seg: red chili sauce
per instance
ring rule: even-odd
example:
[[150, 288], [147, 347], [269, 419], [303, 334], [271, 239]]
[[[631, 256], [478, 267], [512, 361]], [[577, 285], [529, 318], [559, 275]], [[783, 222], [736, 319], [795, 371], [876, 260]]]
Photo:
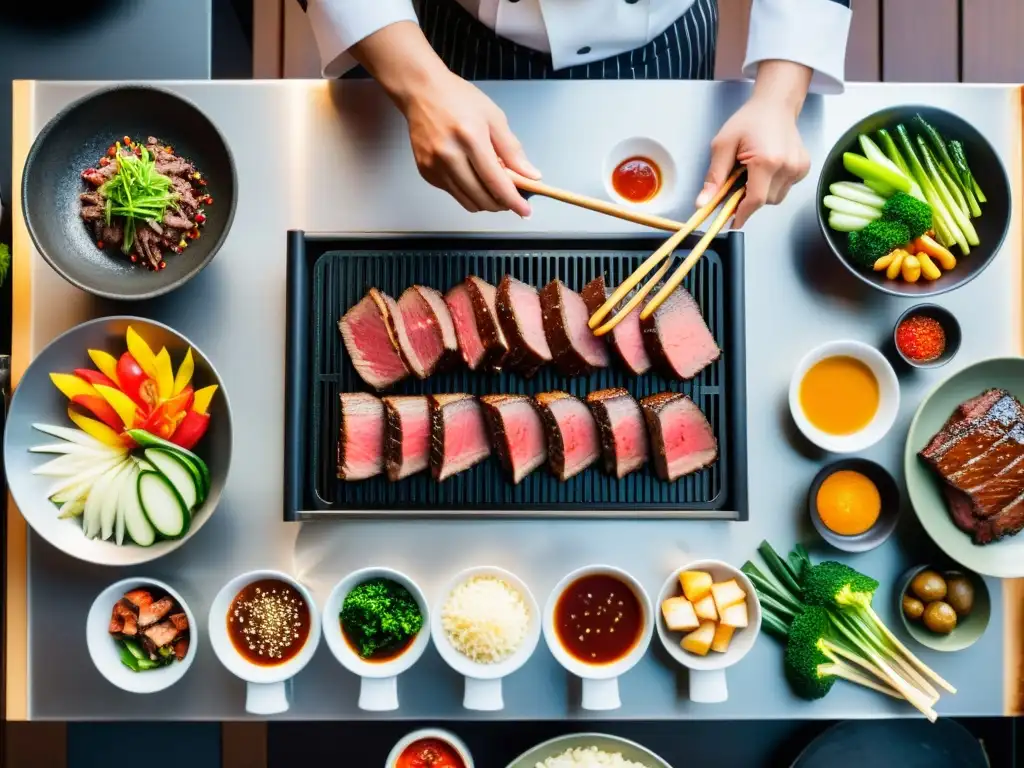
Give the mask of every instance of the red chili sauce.
[[644, 626], [644, 610], [637, 596], [626, 583], [612, 575], [598, 573], [583, 577], [570, 584], [560, 596], [556, 604], [554, 620], [556, 633], [561, 644], [570, 655], [582, 662], [597, 665], [613, 663], [627, 656], [638, 642]]
[[426, 738], [415, 741], [405, 748], [399, 756], [394, 768], [466, 768], [465, 763], [456, 750], [449, 744], [441, 739], [431, 738]]
[[635, 203], [645, 202], [653, 198], [659, 190], [661, 181], [660, 170], [652, 160], [639, 156], [635, 156], [622, 161], [614, 170], [612, 174], [612, 184], [615, 191], [623, 198]]
[[921, 315], [912, 315], [901, 322], [897, 329], [896, 336], [896, 343], [902, 353], [910, 359], [916, 362], [930, 362], [940, 357], [945, 350], [946, 342], [945, 332], [939, 321], [932, 317]]

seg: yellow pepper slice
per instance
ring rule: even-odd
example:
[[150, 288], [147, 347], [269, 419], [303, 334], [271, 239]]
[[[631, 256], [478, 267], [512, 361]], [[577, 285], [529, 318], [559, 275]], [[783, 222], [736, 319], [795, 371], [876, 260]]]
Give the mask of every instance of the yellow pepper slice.
[[147, 375], [156, 380], [157, 376], [155, 356], [151, 349], [142, 337], [129, 325], [126, 335], [126, 339], [128, 351]]
[[97, 369], [118, 385], [117, 372], [117, 359], [108, 353], [102, 350], [91, 349], [87, 352]]
[[77, 376], [72, 374], [58, 373], [50, 373], [51, 380], [60, 392], [66, 396], [69, 400], [73, 400], [77, 397], [88, 396], [95, 396], [97, 393], [92, 384]]
[[114, 410], [127, 429], [131, 429], [134, 425], [136, 412], [136, 404], [126, 395], [121, 391], [105, 385], [96, 384], [95, 389]]
[[192, 410], [200, 414], [206, 414], [213, 396], [218, 388], [217, 385], [211, 385], [195, 391], [193, 399]]
[[68, 415], [71, 421], [80, 429], [87, 434], [105, 444], [115, 448], [124, 449], [126, 445], [121, 439], [117, 432], [101, 422], [83, 415], [69, 408]]
[[158, 395], [161, 400], [169, 398], [173, 395], [174, 383], [174, 376], [172, 364], [170, 356], [165, 347], [159, 351], [154, 360], [155, 364], [155, 378], [157, 385]]
[[194, 372], [194, 361], [191, 348], [189, 348], [184, 359], [179, 367], [174, 379], [173, 390], [173, 395], [179, 394], [190, 382]]

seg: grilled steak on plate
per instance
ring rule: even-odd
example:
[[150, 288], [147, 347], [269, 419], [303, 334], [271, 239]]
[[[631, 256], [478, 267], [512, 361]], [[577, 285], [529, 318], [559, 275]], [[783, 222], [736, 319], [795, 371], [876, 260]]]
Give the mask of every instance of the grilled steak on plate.
[[508, 350], [508, 345], [499, 324], [496, 309], [496, 289], [490, 284], [475, 276], [469, 276], [461, 283], [450, 290], [444, 298], [452, 318], [460, 352], [470, 370], [476, 370], [481, 367], [497, 369]]
[[491, 451], [481, 406], [473, 396], [468, 394], [450, 394], [446, 395], [429, 395], [431, 425], [431, 447], [430, 464], [435, 480], [442, 481], [471, 467], [489, 456]]
[[589, 408], [577, 398], [563, 391], [553, 391], [539, 394], [535, 396], [545, 428], [550, 471], [563, 481], [569, 479], [593, 464], [600, 457], [600, 445], [597, 425]]
[[383, 454], [384, 464], [389, 480], [396, 481], [426, 469], [429, 465], [430, 445], [430, 417], [427, 396], [393, 396], [382, 398], [385, 411], [384, 447]]
[[648, 457], [648, 439], [641, 409], [629, 392], [621, 388], [611, 388], [590, 393], [586, 399], [597, 423], [605, 471], [619, 479], [643, 466]]
[[497, 290], [496, 304], [499, 322], [509, 346], [509, 352], [503, 364], [517, 371], [527, 378], [532, 377], [542, 365], [551, 361], [552, 355], [545, 333], [542, 311], [538, 292], [531, 286], [507, 275], [502, 280]]
[[452, 356], [457, 355], [458, 347], [454, 324], [441, 294], [434, 289], [418, 285], [414, 285], [403, 292], [397, 303], [399, 311], [396, 321], [396, 327], [400, 351], [407, 366], [418, 378], [424, 379], [446, 364]]
[[679, 286], [649, 318], [641, 321], [644, 341], [648, 353], [654, 362], [665, 375], [684, 380], [691, 379], [708, 365], [718, 359], [721, 353], [702, 315], [698, 304], [684, 287]]
[[[642, 375], [651, 368], [652, 363], [645, 346], [640, 324], [639, 316], [643, 303], [635, 308], [604, 338], [610, 338], [610, 344], [616, 356], [625, 369], [636, 375]], [[602, 274], [586, 285], [581, 294], [591, 315], [602, 306], [610, 294]], [[624, 301], [628, 301], [628, 295]]]
[[679, 393], [664, 392], [644, 398], [640, 402], [649, 432], [655, 469], [661, 480], [672, 481], [699, 470], [714, 462], [718, 455], [717, 441], [711, 427], [700, 408], [688, 397]]
[[395, 320], [399, 313], [396, 303], [391, 297], [372, 287], [367, 295], [346, 312], [339, 322], [339, 328], [349, 357], [358, 375], [369, 385], [380, 391], [408, 376], [408, 369], [400, 353]]
[[604, 340], [594, 335], [588, 325], [589, 313], [582, 297], [556, 278], [543, 288], [540, 295], [544, 331], [555, 365], [563, 375], [571, 377], [592, 374], [596, 369], [608, 367], [609, 362], [608, 350]]
[[365, 393], [342, 393], [340, 397], [341, 414], [338, 447], [337, 476], [343, 480], [360, 480], [375, 476], [383, 469], [384, 409], [380, 399]]
[[480, 398], [487, 424], [492, 446], [511, 481], [516, 484], [544, 463], [547, 457], [547, 447], [541, 418], [532, 399], [523, 395], [487, 395]]

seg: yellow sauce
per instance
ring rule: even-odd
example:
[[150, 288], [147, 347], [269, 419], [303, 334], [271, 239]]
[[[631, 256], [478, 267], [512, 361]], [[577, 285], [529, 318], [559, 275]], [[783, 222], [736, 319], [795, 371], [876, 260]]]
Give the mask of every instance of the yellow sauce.
[[874, 483], [867, 477], [859, 472], [848, 470], [840, 470], [827, 477], [819, 488], [816, 499], [816, 508], [820, 519], [827, 528], [839, 535], [853, 536], [861, 534], [870, 529], [878, 519], [881, 509], [880, 493]]
[[804, 376], [800, 388], [800, 405], [807, 419], [818, 429], [831, 435], [848, 435], [858, 432], [869, 424], [877, 412], [880, 400], [879, 384], [871, 370], [864, 362], [848, 356], [836, 356], [823, 359], [810, 368]]

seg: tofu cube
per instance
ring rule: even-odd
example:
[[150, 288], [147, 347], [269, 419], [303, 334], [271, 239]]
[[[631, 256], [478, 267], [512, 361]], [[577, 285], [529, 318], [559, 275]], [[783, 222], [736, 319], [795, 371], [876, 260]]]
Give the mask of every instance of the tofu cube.
[[685, 650], [696, 655], [702, 656], [706, 656], [714, 639], [716, 629], [714, 621], [703, 621], [697, 629], [683, 637], [681, 643], [681, 647]]
[[735, 628], [723, 623], [717, 625], [714, 637], [711, 646], [711, 650], [720, 653], [725, 653], [727, 650], [735, 630]]
[[697, 617], [692, 603], [684, 597], [674, 597], [664, 601], [661, 607], [666, 626], [670, 631], [690, 631], [698, 628], [700, 623]]
[[704, 597], [695, 603], [694, 607], [696, 615], [701, 620], [718, 621], [718, 614], [712, 594], [708, 594]]
[[726, 608], [721, 614], [721, 623], [734, 628], [744, 628], [748, 626], [748, 612], [746, 602], [741, 602]]
[[710, 587], [719, 615], [728, 607], [744, 601], [747, 595], [738, 584], [734, 578], [725, 582], [714, 584]]
[[682, 590], [686, 599], [693, 603], [696, 603], [710, 593], [713, 581], [711, 574], [703, 571], [683, 571], [679, 577]]

